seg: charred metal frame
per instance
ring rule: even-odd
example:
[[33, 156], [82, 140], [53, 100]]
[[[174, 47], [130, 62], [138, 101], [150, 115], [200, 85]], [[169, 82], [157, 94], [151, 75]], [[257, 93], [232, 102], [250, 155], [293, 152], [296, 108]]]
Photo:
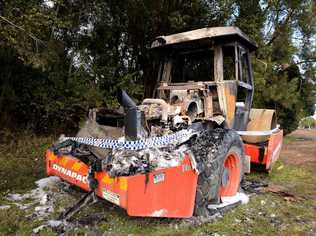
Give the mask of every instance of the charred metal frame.
[[[169, 46], [161, 47], [162, 51], [167, 48], [166, 52], [162, 54], [164, 56], [165, 60], [160, 66], [158, 81], [160, 85], [156, 85], [158, 92], [156, 92], [155, 97], [162, 98], [165, 91], [178, 90], [203, 90], [205, 113], [205, 117], [210, 118], [214, 113], [213, 94], [211, 94], [211, 90], [215, 90], [217, 94], [215, 95], [218, 99], [221, 114], [226, 118], [226, 126], [238, 130], [245, 130], [246, 128], [253, 98], [254, 90], [252, 67], [250, 61], [250, 51], [243, 43], [233, 38], [232, 39], [222, 38], [222, 40], [212, 40], [201, 48], [199, 48], [199, 40], [194, 41], [198, 46], [198, 48], [190, 48], [185, 51], [185, 42], [182, 42], [179, 50], [176, 43]], [[174, 62], [174, 54], [180, 53], [193, 53], [209, 49], [214, 50], [214, 81], [193, 82], [189, 81], [185, 83], [172, 83], [171, 73]], [[234, 68], [235, 72], [234, 76], [234, 80], [224, 80], [224, 74], [223, 47], [228, 46], [233, 47], [234, 53]], [[246, 97], [244, 103], [244, 107], [240, 108], [236, 106], [239, 87], [245, 90]], [[243, 81], [243, 59], [246, 60], [244, 64], [247, 68], [245, 77], [248, 81]], [[236, 109], [240, 109], [239, 113], [242, 114], [240, 117], [236, 116]], [[243, 58], [243, 54], [247, 56]]]

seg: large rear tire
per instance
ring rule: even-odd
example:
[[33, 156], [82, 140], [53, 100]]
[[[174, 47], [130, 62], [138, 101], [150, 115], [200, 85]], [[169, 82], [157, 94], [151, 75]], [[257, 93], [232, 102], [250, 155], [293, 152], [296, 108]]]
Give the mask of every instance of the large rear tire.
[[223, 196], [232, 196], [237, 193], [243, 176], [243, 167], [244, 157], [243, 144], [238, 134], [232, 130], [218, 128], [216, 129], [203, 131], [192, 143], [191, 149], [197, 162], [200, 173], [198, 179], [195, 203], [194, 215], [201, 216], [209, 216], [209, 211], [207, 207], [210, 204], [220, 203], [220, 198]]

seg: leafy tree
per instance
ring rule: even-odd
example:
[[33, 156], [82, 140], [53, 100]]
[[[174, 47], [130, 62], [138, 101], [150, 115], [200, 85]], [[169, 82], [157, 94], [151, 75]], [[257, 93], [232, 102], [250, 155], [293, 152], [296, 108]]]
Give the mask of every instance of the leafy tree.
[[[255, 91], [254, 106], [261, 108], [271, 108], [277, 110], [279, 121], [286, 133], [290, 132], [296, 128], [300, 119], [309, 113], [315, 102], [313, 91], [315, 91], [315, 76], [310, 72], [314, 69], [315, 63], [315, 59], [310, 53], [311, 40], [315, 33], [311, 26], [316, 24], [313, 15], [316, 4], [311, 1], [302, 1], [298, 0], [289, 2], [283, 1], [238, 1], [239, 13], [234, 23], [258, 42], [259, 48], [254, 58]], [[302, 38], [302, 42], [295, 38], [299, 34]], [[298, 63], [294, 59], [298, 57], [303, 61]], [[306, 64], [305, 61], [310, 61], [310, 64]]]
[[123, 87], [134, 97], [139, 100], [144, 96], [150, 96], [158, 68], [155, 55], [148, 50], [154, 37], [208, 26], [237, 25], [259, 44], [259, 50], [253, 55], [255, 79], [255, 106], [277, 109], [281, 126], [288, 132], [296, 128], [299, 120], [312, 112], [312, 106], [315, 102], [315, 55], [316, 3], [311, 0], [278, 1], [258, 0], [177, 0], [173, 1], [159, 0], [154, 1], [132, 0], [93, 0], [89, 1], [77, 0], [32, 0], [28, 1], [13, 0], [0, 2], [0, 79], [0, 121], [3, 127], [29, 128], [39, 132], [55, 130], [75, 129], [89, 108], [102, 104], [108, 106], [115, 105], [114, 95], [118, 87]]
[[310, 117], [305, 117], [307, 118], [303, 118], [300, 122], [300, 125], [298, 125], [302, 128], [306, 128], [311, 129], [311, 128], [315, 129], [316, 127], [316, 120], [314, 118]]
[[76, 43], [79, 37], [69, 36], [74, 32], [79, 34], [81, 22], [77, 22], [79, 17], [75, 13], [75, 7], [67, 5], [67, 1], [56, 1], [53, 8], [48, 7], [41, 1], [7, 1], [2, 4], [1, 26], [0, 57], [1, 66], [0, 97], [0, 109], [2, 114], [0, 120], [2, 127], [9, 126], [14, 129], [27, 128], [40, 132], [49, 131], [56, 127], [61, 130], [76, 128], [79, 120], [83, 117], [90, 106], [94, 106], [101, 99], [93, 79], [81, 66], [74, 66], [74, 54], [70, 53], [77, 47]]

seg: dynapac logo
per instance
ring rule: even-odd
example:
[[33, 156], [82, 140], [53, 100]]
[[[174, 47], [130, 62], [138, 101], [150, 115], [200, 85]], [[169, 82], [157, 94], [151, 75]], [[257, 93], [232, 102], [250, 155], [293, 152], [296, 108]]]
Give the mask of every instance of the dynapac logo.
[[60, 166], [56, 164], [53, 164], [53, 169], [61, 173], [79, 181], [85, 184], [87, 183], [87, 177], [85, 176], [83, 176], [77, 173], [65, 168]]

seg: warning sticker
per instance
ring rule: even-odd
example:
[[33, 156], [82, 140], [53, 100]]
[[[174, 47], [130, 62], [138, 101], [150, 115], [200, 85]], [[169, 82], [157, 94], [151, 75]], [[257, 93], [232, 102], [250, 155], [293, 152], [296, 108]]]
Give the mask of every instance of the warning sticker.
[[108, 201], [117, 205], [120, 205], [120, 196], [117, 194], [106, 189], [105, 189], [102, 191], [104, 199], [108, 200]]
[[156, 184], [160, 182], [163, 182], [165, 179], [165, 174], [164, 173], [160, 173], [155, 175], [154, 174], [153, 182]]

